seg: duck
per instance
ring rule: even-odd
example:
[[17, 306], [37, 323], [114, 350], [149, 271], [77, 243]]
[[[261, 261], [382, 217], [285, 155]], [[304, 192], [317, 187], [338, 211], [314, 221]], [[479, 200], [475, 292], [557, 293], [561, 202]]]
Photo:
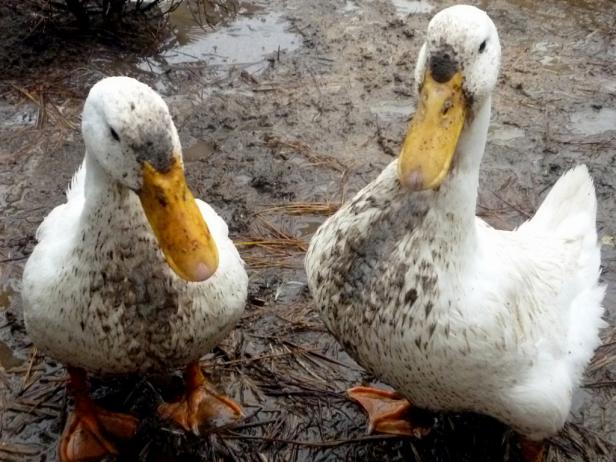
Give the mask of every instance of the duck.
[[491, 416], [512, 427], [520, 436], [520, 446], [526, 460], [539, 461], [545, 456], [543, 440], [561, 430], [571, 409], [572, 397], [600, 341], [605, 287], [599, 283], [600, 255], [596, 227], [597, 204], [593, 182], [585, 165], [576, 166], [559, 178], [532, 218], [512, 231], [494, 229], [476, 215], [480, 163], [485, 151], [491, 111], [491, 96], [498, 82], [501, 48], [496, 26], [485, 12], [473, 6], [459, 5], [440, 10], [431, 20], [415, 66], [416, 110], [411, 120], [398, 157], [323, 224], [312, 237], [304, 262], [309, 288], [324, 324], [347, 352], [371, 374], [392, 387], [395, 391], [359, 386], [348, 391], [348, 396], [366, 408], [370, 430], [421, 437], [429, 430], [412, 422], [410, 409], [425, 409], [438, 412], [473, 412]]
[[229, 398], [216, 393], [199, 366], [199, 360], [227, 335], [243, 313], [247, 296], [248, 278], [243, 261], [229, 236], [226, 223], [209, 204], [195, 198], [186, 183], [181, 145], [169, 110], [163, 99], [148, 85], [126, 76], [104, 77], [90, 89], [83, 108], [81, 129], [86, 154], [67, 191], [66, 202], [54, 208], [43, 220], [36, 233], [37, 242], [25, 266], [22, 283], [23, 314], [28, 335], [38, 349], [66, 366], [75, 407], [64, 428], [58, 448], [60, 462], [97, 460], [118, 452], [117, 442], [134, 436], [139, 422], [133, 416], [109, 411], [95, 404], [89, 395], [87, 375], [160, 375], [183, 367], [186, 389], [180, 401], [162, 404], [158, 413], [193, 433], [213, 419], [237, 419], [243, 414], [240, 406]]

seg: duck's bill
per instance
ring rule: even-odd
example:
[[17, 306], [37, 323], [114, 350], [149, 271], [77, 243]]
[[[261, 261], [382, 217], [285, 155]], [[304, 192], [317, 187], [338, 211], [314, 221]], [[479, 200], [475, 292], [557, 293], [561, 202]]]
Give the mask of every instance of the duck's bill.
[[218, 252], [215, 242], [192, 194], [186, 184], [183, 169], [178, 159], [175, 158], [168, 172], [160, 172], [147, 162], [144, 163], [143, 178], [143, 185], [139, 195], [143, 208], [154, 233], [169, 265], [178, 276], [188, 281], [196, 282], [208, 279], [218, 268]]
[[411, 121], [399, 158], [398, 171], [400, 182], [406, 187], [415, 191], [435, 188], [440, 185], [449, 172], [458, 141], [463, 127], [466, 114], [466, 103], [462, 88], [463, 78], [460, 72], [455, 73], [447, 82], [442, 83], [436, 82], [428, 69], [425, 75], [420, 92], [417, 110]]

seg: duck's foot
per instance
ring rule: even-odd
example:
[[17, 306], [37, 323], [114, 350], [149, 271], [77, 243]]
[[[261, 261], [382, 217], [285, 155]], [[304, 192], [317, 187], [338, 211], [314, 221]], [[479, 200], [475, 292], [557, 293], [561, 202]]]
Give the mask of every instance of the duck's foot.
[[368, 415], [369, 423], [368, 431], [381, 433], [411, 436], [417, 438], [421, 438], [427, 435], [431, 430], [431, 426], [426, 424], [426, 422], [419, 422], [410, 414], [413, 407], [410, 402], [397, 393], [369, 387], [358, 386], [347, 390], [347, 396], [351, 399], [357, 402], [364, 408]]
[[117, 455], [118, 451], [108, 437], [114, 437], [118, 439], [130, 439], [135, 435], [139, 421], [135, 417], [125, 414], [110, 412], [95, 405], [88, 396], [85, 371], [77, 369], [69, 369], [70, 383], [75, 400], [75, 411], [69, 416], [59, 443], [59, 462], [74, 462], [93, 461], [101, 459], [107, 455]]
[[180, 401], [172, 403], [165, 403], [160, 406], [158, 411], [162, 418], [173, 420], [187, 431], [191, 431], [195, 434], [199, 434], [200, 427], [205, 426], [209, 428], [214, 428], [226, 425], [239, 419], [244, 416], [241, 407], [231, 399], [225, 396], [217, 394], [202, 372], [197, 361], [188, 366], [184, 374], [186, 385], [186, 394]]
[[106, 435], [120, 439], [130, 439], [135, 435], [138, 423], [137, 419], [129, 415], [109, 412], [94, 405], [94, 412], [85, 414], [78, 411], [73, 412], [67, 422], [61, 438], [59, 450], [59, 458], [61, 462], [75, 462], [99, 460], [108, 455], [118, 455], [117, 449]]
[[545, 446], [543, 441], [535, 441], [528, 439], [524, 437], [520, 437], [519, 441], [521, 453], [524, 462], [543, 462], [545, 459]]

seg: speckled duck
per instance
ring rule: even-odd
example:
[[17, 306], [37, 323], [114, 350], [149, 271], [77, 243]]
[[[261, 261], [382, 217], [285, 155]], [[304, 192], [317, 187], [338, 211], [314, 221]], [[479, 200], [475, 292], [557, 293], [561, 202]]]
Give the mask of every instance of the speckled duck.
[[186, 398], [178, 402], [163, 405], [160, 410], [163, 416], [172, 418], [188, 430], [196, 431], [202, 421], [223, 411], [238, 417], [241, 409], [229, 399], [210, 392], [197, 361], [230, 331], [244, 309], [248, 281], [243, 262], [228, 235], [227, 225], [209, 205], [193, 197], [185, 182], [181, 148], [176, 130], [165, 102], [147, 85], [126, 77], [110, 77], [102, 80], [91, 89], [84, 106], [82, 128], [86, 151], [84, 162], [74, 177], [65, 203], [55, 208], [44, 220], [37, 232], [38, 242], [24, 269], [22, 294], [26, 327], [34, 345], [68, 366], [76, 410], [68, 420], [59, 447], [60, 461], [94, 460], [116, 452], [113, 438], [128, 438], [135, 432], [137, 422], [133, 417], [104, 410], [91, 401], [87, 393], [86, 371], [98, 374], [151, 374], [186, 367]]
[[584, 165], [566, 172], [552, 188], [534, 217], [512, 232], [495, 230], [475, 215], [480, 162], [485, 148], [491, 109], [491, 94], [497, 82], [500, 60], [500, 46], [497, 30], [487, 14], [475, 7], [460, 5], [445, 9], [432, 18], [414, 70], [419, 102], [398, 158], [321, 226], [312, 239], [305, 263], [311, 292], [327, 328], [363, 367], [396, 389], [400, 395], [361, 386], [348, 392], [367, 409], [373, 430], [414, 435], [419, 430], [401, 417], [411, 405], [436, 411], [472, 411], [490, 415], [511, 426], [525, 437], [527, 460], [542, 460], [541, 440], [562, 429], [571, 407], [572, 396], [599, 341], [604, 290], [598, 283], [600, 258], [596, 229], [596, 201], [593, 183]]

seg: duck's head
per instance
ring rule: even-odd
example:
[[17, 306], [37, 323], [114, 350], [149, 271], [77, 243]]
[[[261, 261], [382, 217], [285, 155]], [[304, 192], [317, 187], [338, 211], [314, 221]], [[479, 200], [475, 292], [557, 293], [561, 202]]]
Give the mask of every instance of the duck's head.
[[168, 263], [178, 276], [189, 281], [202, 281], [208, 278], [216, 271], [218, 264], [218, 251], [215, 243], [195, 201], [185, 181], [179, 138], [166, 104], [158, 94], [145, 84], [127, 77], [110, 77], [102, 80], [92, 87], [85, 103], [82, 119], [82, 130], [87, 152], [113, 180], [137, 194], [149, 222]]
[[411, 122], [400, 154], [398, 171], [401, 184], [411, 190], [433, 189], [440, 185], [449, 172], [461, 136], [472, 124], [475, 116], [490, 96], [497, 82], [500, 63], [500, 44], [496, 27], [486, 13], [476, 7], [465, 5], [458, 5], [443, 10], [436, 14], [429, 23], [426, 40], [420, 51], [415, 71], [415, 79], [418, 95], [417, 110]]

